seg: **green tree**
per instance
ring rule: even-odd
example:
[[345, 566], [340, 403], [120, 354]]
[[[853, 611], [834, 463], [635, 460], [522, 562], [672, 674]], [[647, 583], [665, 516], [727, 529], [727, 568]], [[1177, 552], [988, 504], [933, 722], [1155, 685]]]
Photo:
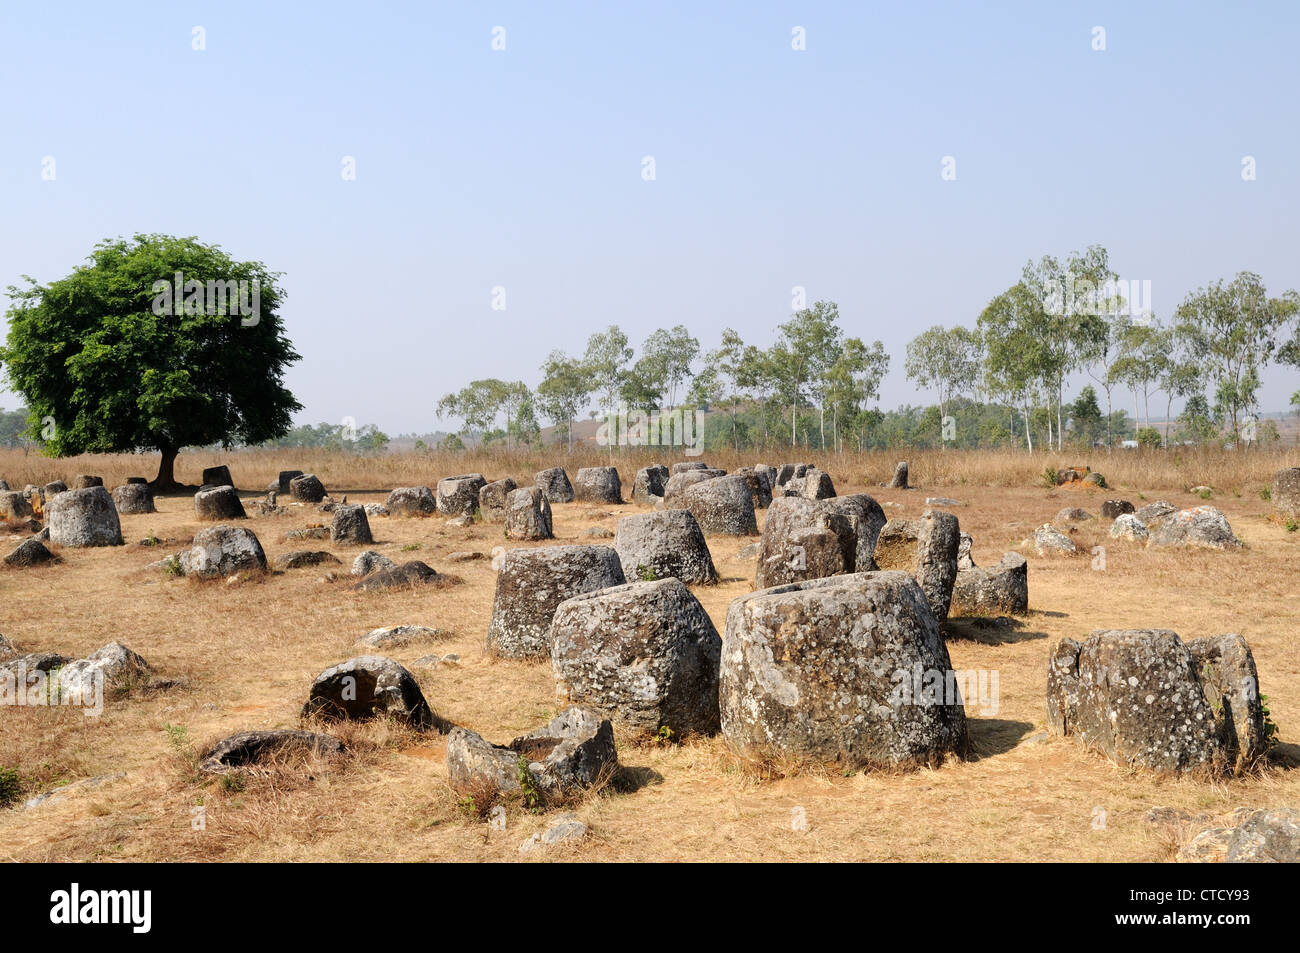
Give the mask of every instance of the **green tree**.
[[[1189, 351], [1211, 380], [1216, 399], [1240, 447], [1240, 413], [1254, 405], [1261, 371], [1277, 350], [1279, 332], [1300, 314], [1300, 299], [1293, 290], [1277, 298], [1269, 298], [1260, 276], [1242, 271], [1230, 282], [1217, 281], [1188, 295], [1176, 312], [1177, 332], [1186, 342]], [[1294, 356], [1288, 344], [1283, 346], [1280, 357], [1286, 362]]]
[[536, 408], [556, 426], [566, 426], [568, 435], [568, 451], [573, 451], [573, 422], [588, 400], [593, 389], [591, 378], [582, 362], [568, 357], [561, 350], [552, 351], [542, 366], [543, 379], [537, 389]]
[[798, 411], [801, 400], [816, 401], [819, 408], [821, 421], [821, 446], [825, 449], [825, 404], [829, 388], [827, 374], [838, 353], [841, 335], [838, 323], [838, 307], [834, 302], [818, 301], [812, 307], [800, 310], [778, 328], [778, 339], [768, 352], [768, 366], [784, 404], [791, 409], [791, 446], [797, 445]]
[[985, 387], [988, 393], [1004, 397], [1009, 405], [1020, 408], [1025, 420], [1025, 437], [1028, 450], [1033, 453], [1032, 423], [1034, 407], [1044, 379], [1054, 373], [1054, 357], [1049, 353], [1046, 325], [1048, 318], [1041, 299], [1025, 283], [1021, 282], [994, 298], [979, 316], [978, 327], [985, 346]]
[[1092, 446], [1099, 438], [1104, 431], [1106, 422], [1099, 406], [1095, 389], [1090, 385], [1085, 385], [1074, 402], [1068, 408], [1075, 435], [1087, 446]]
[[[30, 413], [29, 435], [43, 439], [46, 452], [56, 455], [156, 449], [162, 456], [153, 487], [164, 492], [177, 488], [173, 464], [183, 447], [219, 443], [224, 447], [260, 443], [290, 430], [292, 414], [302, 408], [282, 382], [285, 370], [299, 358], [284, 333], [278, 311], [284, 295], [275, 282], [280, 276], [258, 261], [238, 262], [215, 245], [159, 234], [140, 235], [98, 243], [85, 264], [63, 279], [43, 285], [25, 276], [27, 288], [10, 287], [9, 333], [0, 357], [10, 386], [25, 397]], [[170, 292], [178, 273], [183, 285]]]
[[936, 325], [923, 332], [907, 344], [905, 366], [906, 376], [920, 387], [935, 390], [938, 395], [940, 418], [947, 417], [947, 403], [954, 396], [972, 391], [979, 382], [982, 354], [982, 344], [978, 333], [962, 326], [947, 329]]

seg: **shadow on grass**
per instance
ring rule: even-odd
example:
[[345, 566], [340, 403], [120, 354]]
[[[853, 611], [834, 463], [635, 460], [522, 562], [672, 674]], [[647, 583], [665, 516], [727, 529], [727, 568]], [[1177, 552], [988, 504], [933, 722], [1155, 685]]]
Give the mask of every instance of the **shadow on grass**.
[[1043, 632], [1028, 629], [1025, 621], [1003, 616], [992, 618], [979, 618], [973, 617], [951, 618], [944, 624], [944, 635], [950, 639], [959, 639], [989, 645], [1000, 645], [1045, 639], [1049, 636]]
[[967, 717], [969, 741], [967, 761], [976, 761], [1006, 753], [1017, 747], [1034, 726], [1029, 722], [995, 718]]

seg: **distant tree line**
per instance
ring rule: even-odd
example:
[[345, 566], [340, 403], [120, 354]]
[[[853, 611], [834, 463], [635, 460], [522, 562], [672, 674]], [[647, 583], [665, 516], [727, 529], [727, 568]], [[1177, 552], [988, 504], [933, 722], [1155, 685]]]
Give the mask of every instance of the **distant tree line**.
[[[1258, 275], [1245, 272], [1194, 291], [1176, 308], [1168, 324], [1129, 300], [1103, 246], [1094, 246], [1060, 259], [1050, 255], [1025, 265], [1018, 281], [987, 304], [972, 327], [931, 327], [908, 342], [904, 365], [907, 378], [938, 399], [935, 408], [905, 407], [883, 413], [875, 404], [891, 359], [880, 344], [845, 335], [835, 302], [819, 301], [779, 325], [770, 347], [747, 344], [735, 330], [725, 329], [717, 346], [706, 352], [683, 324], [653, 332], [636, 352], [616, 324], [590, 337], [580, 358], [554, 350], [540, 367], [541, 379], [534, 390], [523, 381], [477, 380], [438, 401], [438, 415], [463, 419], [465, 427], [442, 446], [463, 446], [467, 442], [536, 446], [545, 420], [573, 442], [573, 424], [587, 412], [597, 418], [625, 410], [660, 411], [682, 405], [706, 410], [705, 447], [801, 446], [824, 450], [909, 446], [1063, 448], [1066, 444], [1111, 446], [1128, 439], [1150, 446], [1221, 440], [1237, 443], [1276, 438], [1276, 424], [1258, 420], [1260, 376], [1268, 365], [1300, 366], [1300, 297], [1293, 289], [1271, 298]], [[1071, 401], [1066, 398], [1067, 383], [1082, 373], [1090, 380]], [[1164, 426], [1152, 426], [1153, 401]], [[1184, 404], [1179, 417], [1171, 415], [1176, 399]], [[1300, 414], [1300, 391], [1291, 399]]]

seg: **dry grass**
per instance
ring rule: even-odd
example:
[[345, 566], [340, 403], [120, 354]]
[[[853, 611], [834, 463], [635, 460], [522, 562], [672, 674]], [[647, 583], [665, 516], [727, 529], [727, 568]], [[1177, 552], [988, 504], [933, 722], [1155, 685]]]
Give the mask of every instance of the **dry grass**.
[[[575, 809], [594, 831], [581, 847], [545, 854], [559, 859], [1166, 860], [1173, 853], [1169, 835], [1142, 820], [1150, 807], [1169, 806], [1197, 813], [1300, 803], [1300, 773], [1285, 766], [1233, 781], [1171, 780], [1120, 768], [1066, 740], [1043, 737], [1046, 659], [1052, 641], [1103, 627], [1168, 626], [1188, 638], [1236, 630], [1251, 642], [1287, 762], [1300, 753], [1300, 629], [1292, 573], [1299, 543], [1258, 496], [1277, 467], [1300, 464], [1300, 454], [1288, 453], [1055, 455], [935, 453], [910, 455], [915, 491], [885, 490], [896, 455], [797, 454], [825, 466], [841, 492], [868, 490], [900, 515], [918, 516], [926, 495], [949, 495], [969, 503], [954, 510], [974, 537], [976, 563], [990, 564], [1066, 504], [1095, 510], [1108, 496], [1200, 504], [1185, 488], [1205, 482], [1247, 546], [1241, 553], [1161, 552], [1109, 540], [1098, 521], [1077, 528], [1080, 546], [1106, 545], [1106, 570], [1093, 571], [1090, 559], [1030, 559], [1031, 614], [1013, 628], [959, 625], [948, 640], [955, 667], [998, 671], [1000, 694], [996, 714], [968, 705], [972, 752], [939, 768], [850, 775], [778, 765], [751, 771], [715, 737], [661, 745], [618, 738], [625, 771]], [[198, 531], [189, 496], [160, 498], [158, 514], [122, 517], [127, 547], [62, 551], [63, 563], [38, 570], [0, 570], [0, 597], [7, 610], [3, 631], [22, 651], [51, 650], [78, 657], [112, 640], [122, 640], [178, 686], [112, 700], [98, 719], [67, 709], [0, 708], [0, 766], [19, 769], [27, 796], [70, 781], [125, 771], [125, 777], [31, 811], [0, 810], [0, 858], [30, 860], [517, 860], [520, 841], [544, 827], [547, 819], [513, 805], [501, 831], [465, 808], [447, 784], [444, 737], [380, 722], [324, 728], [345, 735], [346, 757], [273, 766], [231, 782], [195, 777], [164, 728], [181, 724], [195, 749], [236, 730], [295, 726], [312, 677], [353, 653], [355, 638], [376, 627], [406, 623], [439, 627], [446, 635], [390, 653], [408, 666], [423, 654], [457, 652], [462, 662], [415, 672], [438, 714], [502, 743], [541, 725], [557, 712], [549, 666], [492, 659], [483, 650], [496, 577], [489, 560], [448, 564], [448, 553], [510, 544], [492, 523], [451, 530], [442, 519], [373, 519], [377, 549], [399, 562], [417, 557], [464, 580], [455, 588], [354, 592], [348, 578], [323, 583], [324, 566], [229, 584], [201, 585], [143, 570]], [[263, 487], [283, 468], [308, 469], [353, 501], [381, 501], [391, 487], [474, 470], [523, 482], [544, 465], [601, 465], [607, 454], [408, 454], [376, 459], [285, 452], [187, 455], [178, 464], [178, 478], [197, 484], [200, 467], [226, 461], [243, 486]], [[152, 475], [156, 460], [125, 456], [53, 461], [0, 454], [0, 475], [14, 485], [97, 472], [110, 487], [130, 475]], [[720, 630], [730, 600], [752, 589], [753, 562], [733, 557], [749, 540], [710, 537], [721, 584], [694, 590]], [[603, 506], [597, 519], [586, 504], [555, 505], [556, 543], [589, 542], [582, 532], [642, 508]], [[1043, 467], [1086, 464], [1105, 474], [1115, 490], [1086, 493], [1035, 486]], [[284, 531], [323, 521], [313, 507], [250, 522], [270, 558], [303, 545], [284, 541]], [[635, 467], [653, 456], [615, 457], [628, 487]], [[313, 540], [348, 564], [359, 549]], [[754, 461], [723, 453], [705, 458], [727, 468]], [[793, 830], [795, 808], [802, 808], [808, 829]], [[205, 829], [192, 829], [197, 806], [204, 807]], [[154, 547], [136, 544], [150, 535], [167, 541]]]

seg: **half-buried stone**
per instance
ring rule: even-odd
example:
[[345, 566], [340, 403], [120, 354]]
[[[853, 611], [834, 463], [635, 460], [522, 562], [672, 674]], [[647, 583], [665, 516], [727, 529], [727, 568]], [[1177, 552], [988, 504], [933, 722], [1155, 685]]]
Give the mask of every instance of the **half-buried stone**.
[[539, 540], [553, 538], [552, 515], [551, 507], [544, 492], [537, 486], [514, 489], [507, 497], [504, 518], [505, 525], [504, 532], [507, 538], [521, 540]]
[[949, 610], [951, 616], [982, 617], [1025, 614], [1028, 609], [1027, 562], [1022, 555], [1008, 551], [997, 565], [986, 567], [972, 567], [958, 570]]
[[551, 647], [557, 702], [562, 708], [575, 704], [599, 713], [635, 733], [653, 734], [666, 727], [676, 736], [717, 733], [719, 723], [717, 696], [720, 637], [705, 610], [681, 581], [673, 578], [650, 582], [638, 582], [573, 597], [559, 604], [551, 629]]
[[949, 753], [965, 751], [967, 737], [965, 715], [948, 652], [923, 591], [912, 576], [902, 572], [875, 572], [833, 577], [766, 589], [735, 599], [729, 608], [723, 637], [719, 692], [722, 736], [745, 757], [764, 760], [791, 757], [839, 763], [848, 770], [870, 765], [939, 764]]
[[555, 611], [561, 602], [574, 596], [626, 583], [617, 551], [605, 545], [575, 545], [506, 551], [498, 574], [492, 615], [487, 640], [489, 653], [510, 658], [548, 658], [550, 651], [550, 628]]
[[179, 567], [184, 575], [205, 578], [226, 576], [240, 572], [266, 572], [267, 562], [264, 552], [256, 535], [246, 528], [227, 525], [218, 525], [204, 529], [195, 535], [191, 548], [178, 554]]
[[704, 481], [688, 488], [683, 495], [684, 508], [689, 509], [705, 534], [747, 536], [758, 535], [758, 530], [754, 502], [745, 476], [732, 475]]
[[206, 520], [246, 519], [246, 513], [235, 489], [227, 484], [198, 491], [194, 497], [194, 508], [197, 517]]
[[199, 769], [205, 772], [216, 773], [258, 765], [289, 755], [314, 755], [327, 757], [339, 755], [346, 749], [340, 740], [328, 734], [288, 729], [271, 729], [239, 732], [220, 740], [203, 753]]
[[620, 518], [614, 544], [625, 574], [635, 580], [652, 580], [673, 577], [687, 584], [716, 584], [718, 575], [702, 531], [692, 514], [686, 510], [665, 510]]
[[1208, 506], [1200, 506], [1177, 512], [1162, 520], [1151, 532], [1149, 546], [1192, 546], [1214, 549], [1238, 549], [1242, 547], [1241, 541], [1237, 538], [1224, 514], [1216, 508]]
[[437, 507], [439, 512], [448, 517], [453, 517], [471, 514], [478, 508], [480, 490], [487, 482], [481, 474], [473, 473], [442, 478], [437, 484]]
[[359, 591], [369, 591], [411, 587], [445, 582], [454, 578], [439, 573], [422, 561], [413, 560], [402, 564], [377, 569], [367, 574], [352, 589]]
[[874, 570], [873, 556], [879, 534], [886, 521], [882, 509], [870, 495], [857, 494], [814, 502], [800, 497], [776, 497], [767, 514], [757, 556], [755, 583], [758, 589], [832, 575]]
[[330, 535], [333, 542], [337, 544], [371, 544], [373, 539], [365, 507], [359, 504], [341, 504], [334, 507]]
[[549, 503], [566, 503], [573, 502], [575, 496], [573, 487], [565, 470], [561, 467], [553, 467], [537, 472], [534, 478], [534, 485], [538, 487], [546, 497]]
[[471, 730], [459, 726], [451, 728], [447, 741], [447, 767], [450, 785], [458, 793], [490, 801], [500, 794], [510, 795], [521, 791], [521, 758], [531, 787], [547, 801], [542, 807], [561, 802], [609, 780], [620, 769], [611, 722], [594, 712], [579, 708], [570, 708], [544, 726], [505, 745], [493, 745]]
[[51, 543], [69, 547], [88, 547], [124, 545], [118, 513], [107, 490], [102, 485], [61, 492], [50, 499], [45, 510]]
[[725, 470], [706, 468], [698, 468], [675, 473], [665, 482], [663, 498], [665, 508], [672, 509], [683, 508], [685, 504], [685, 492], [691, 487], [703, 482], [722, 477], [727, 475]]
[[127, 483], [114, 488], [111, 495], [119, 514], [125, 514], [129, 515], [155, 513], [156, 509], [153, 495], [151, 490], [147, 484], [137, 483]]
[[662, 465], [656, 464], [637, 471], [635, 478], [632, 498], [633, 502], [645, 505], [651, 505], [663, 498], [666, 484], [670, 475], [668, 469]]
[[96, 475], [88, 475], [85, 474], [74, 477], [72, 489], [83, 489], [93, 487], [103, 487], [103, 478]]
[[11, 520], [17, 520], [31, 517], [34, 512], [27, 498], [20, 491], [2, 491], [0, 495], [0, 518]]
[[32, 538], [22, 542], [8, 555], [4, 559], [4, 563], [10, 566], [24, 568], [51, 563], [61, 562], [61, 558], [48, 550], [39, 540]]
[[326, 492], [324, 485], [314, 474], [308, 473], [292, 478], [289, 482], [291, 498], [295, 501], [307, 503], [319, 503], [324, 499]]
[[[1047, 683], [1047, 721], [1055, 734], [1078, 737], [1082, 742], [1120, 764], [1173, 773], [1199, 769], [1217, 772], [1232, 766], [1237, 742], [1235, 732], [1229, 734], [1207, 699], [1199, 668], [1214, 655], [1211, 648], [1196, 654], [1171, 630], [1097, 630], [1081, 643], [1067, 638], [1054, 645], [1049, 661]], [[1253, 699], [1239, 695], [1241, 707], [1230, 711], [1230, 718], [1249, 723], [1257, 718], [1250, 706], [1259, 706], [1258, 693], [1252, 690]]]
[[326, 669], [313, 681], [302, 717], [319, 717], [326, 720], [364, 720], [387, 716], [419, 728], [433, 727], [435, 718], [413, 675], [395, 660], [382, 656], [365, 654]]
[[395, 568], [396, 563], [387, 556], [372, 550], [368, 550], [358, 555], [355, 559], [350, 573], [355, 576], [365, 576], [377, 571]]
[[392, 490], [387, 498], [385, 505], [392, 516], [410, 517], [432, 515], [437, 511], [436, 503], [432, 490], [426, 486], [399, 487]]
[[302, 470], [284, 470], [279, 472], [276, 483], [273, 485], [277, 492], [282, 495], [291, 495], [292, 492], [291, 485], [292, 480], [304, 475]]
[[505, 521], [507, 501], [509, 494], [516, 489], [517, 485], [513, 479], [508, 477], [500, 480], [485, 484], [479, 491], [479, 511], [484, 522], [501, 523]]
[[579, 468], [574, 483], [575, 500], [588, 503], [617, 504], [622, 503], [620, 479], [616, 467], [605, 466]]

